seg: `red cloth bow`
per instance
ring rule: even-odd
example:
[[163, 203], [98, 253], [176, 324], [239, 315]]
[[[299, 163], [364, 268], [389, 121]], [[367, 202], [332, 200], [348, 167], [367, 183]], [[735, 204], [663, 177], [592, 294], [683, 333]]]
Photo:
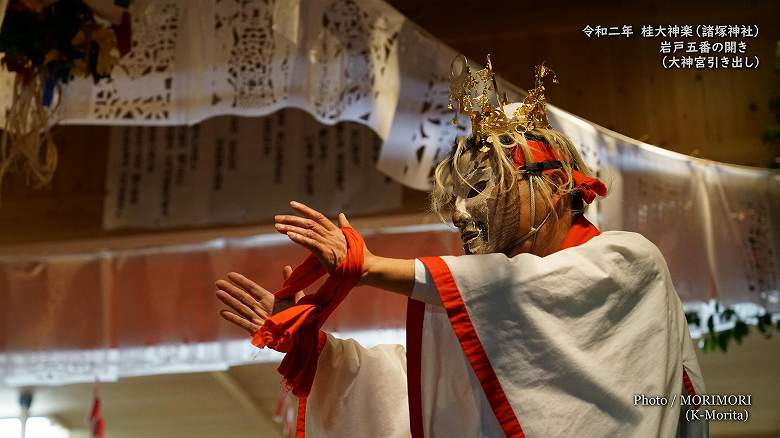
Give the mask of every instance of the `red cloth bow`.
[[[318, 358], [325, 341], [325, 334], [319, 330], [330, 315], [338, 306], [361, 278], [364, 258], [364, 242], [362, 236], [351, 227], [344, 226], [340, 229], [345, 235], [347, 243], [347, 255], [316, 293], [305, 296], [296, 304], [268, 318], [260, 329], [253, 335], [252, 342], [255, 346], [262, 348], [267, 346], [278, 351], [287, 353], [278, 369], [286, 385], [290, 387], [294, 395], [305, 398], [310, 390], [316, 373]], [[326, 273], [316, 256], [309, 255], [302, 264], [295, 268], [280, 290], [274, 293], [275, 297], [286, 298], [309, 286]]]
[[[584, 201], [589, 204], [595, 199], [596, 195], [603, 196], [607, 195], [607, 189], [603, 182], [599, 179], [590, 177], [578, 170], [572, 168], [572, 174], [575, 186], [580, 192]], [[534, 162], [556, 161], [558, 159], [544, 142], [537, 140], [527, 139], [532, 158]], [[512, 156], [514, 163], [518, 166], [524, 166], [526, 161], [521, 149], [518, 145], [512, 149]]]

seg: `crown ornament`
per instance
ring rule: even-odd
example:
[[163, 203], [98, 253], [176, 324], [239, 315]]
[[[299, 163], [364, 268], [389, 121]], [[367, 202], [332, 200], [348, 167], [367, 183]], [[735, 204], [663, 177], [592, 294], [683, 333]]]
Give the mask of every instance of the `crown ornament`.
[[[452, 119], [453, 124], [458, 124], [458, 113], [468, 117], [471, 121], [473, 139], [479, 144], [483, 142], [494, 143], [504, 135], [514, 133], [521, 135], [536, 128], [550, 129], [550, 124], [547, 118], [544, 80], [549, 77], [553, 83], [558, 83], [555, 73], [543, 63], [535, 67], [534, 87], [530, 90], [521, 105], [517, 106], [511, 114], [506, 114], [507, 95], [500, 92], [489, 54], [487, 57], [485, 67], [475, 72], [471, 71], [468, 61], [462, 54], [453, 59], [450, 73], [451, 77], [448, 108], [456, 111]], [[487, 151], [486, 145], [480, 150]]]

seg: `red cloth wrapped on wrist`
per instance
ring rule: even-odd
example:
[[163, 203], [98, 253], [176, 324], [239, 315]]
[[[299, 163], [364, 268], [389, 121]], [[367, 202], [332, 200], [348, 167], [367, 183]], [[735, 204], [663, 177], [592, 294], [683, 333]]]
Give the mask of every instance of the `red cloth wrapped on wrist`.
[[[290, 387], [294, 395], [301, 397], [307, 396], [313, 383], [320, 351], [324, 347], [325, 335], [320, 329], [327, 319], [361, 278], [364, 258], [364, 240], [352, 227], [345, 226], [340, 228], [347, 239], [347, 255], [316, 293], [305, 296], [296, 304], [268, 318], [260, 329], [253, 336], [252, 343], [260, 348], [269, 347], [286, 354], [278, 369], [286, 385]], [[280, 290], [273, 294], [284, 299], [309, 286], [326, 273], [315, 256], [310, 255], [302, 264], [295, 268]]]

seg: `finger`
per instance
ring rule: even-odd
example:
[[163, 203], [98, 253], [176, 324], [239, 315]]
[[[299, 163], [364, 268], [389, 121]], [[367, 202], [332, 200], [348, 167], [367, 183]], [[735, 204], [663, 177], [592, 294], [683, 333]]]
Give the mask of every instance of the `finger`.
[[276, 229], [280, 231], [280, 226], [295, 226], [304, 229], [310, 229], [315, 231], [319, 234], [324, 235], [328, 234], [328, 229], [318, 223], [312, 219], [291, 215], [278, 215], [274, 217]]
[[260, 300], [243, 289], [223, 280], [219, 280], [217, 283], [217, 288], [226, 293], [248, 308], [252, 313], [251, 317], [257, 317], [264, 318], [268, 316], [273, 300], [272, 294], [268, 293], [267, 294], [266, 298]]
[[342, 227], [346, 226], [351, 227], [344, 213], [339, 213], [338, 218], [339, 226]]
[[[283, 269], [283, 277], [285, 281], [289, 278], [292, 273], [293, 269], [290, 265], [286, 265]], [[305, 293], [303, 290], [296, 292], [294, 296], [294, 303], [297, 303], [304, 295], [305, 297]]]
[[249, 321], [238, 315], [227, 310], [224, 309], [219, 312], [222, 317], [226, 320], [236, 325], [245, 330], [251, 334], [254, 334], [260, 327], [260, 326]]
[[253, 321], [257, 319], [260, 319], [258, 314], [254, 312], [251, 308], [247, 306], [231, 295], [223, 290], [218, 290], [216, 293], [217, 298], [232, 309], [243, 316], [247, 319]]
[[301, 203], [295, 201], [291, 201], [290, 205], [296, 210], [323, 226], [327, 230], [336, 230], [337, 228], [326, 216], [319, 212]]
[[249, 307], [253, 309], [260, 306], [260, 302], [254, 295], [249, 293], [245, 288], [238, 285], [233, 282], [229, 282], [224, 280], [218, 280], [215, 284], [217, 288], [226, 292]]
[[287, 234], [290, 239], [294, 242], [306, 248], [317, 256], [322, 257], [328, 252], [325, 246], [321, 243], [315, 240], [309, 238], [300, 234], [292, 232], [288, 232]]
[[253, 322], [227, 309], [222, 309], [219, 313], [223, 318], [232, 323], [235, 324], [251, 333], [256, 332], [262, 325]]
[[282, 232], [287, 233], [292, 232], [309, 238], [316, 241], [323, 243], [328, 243], [328, 235], [318, 233], [314, 230], [290, 225], [275, 224], [276, 229]]
[[268, 298], [272, 293], [270, 292], [251, 280], [240, 274], [235, 272], [231, 272], [226, 275], [229, 281], [240, 288], [250, 293], [253, 297], [262, 302], [263, 300]]

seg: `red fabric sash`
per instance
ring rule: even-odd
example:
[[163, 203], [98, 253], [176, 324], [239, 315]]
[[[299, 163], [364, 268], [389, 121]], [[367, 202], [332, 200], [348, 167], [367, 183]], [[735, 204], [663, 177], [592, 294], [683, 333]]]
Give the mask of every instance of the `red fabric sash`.
[[[278, 351], [287, 353], [278, 369], [286, 384], [297, 397], [306, 397], [310, 392], [316, 372], [320, 350], [324, 344], [324, 333], [319, 330], [330, 315], [338, 306], [361, 278], [364, 258], [364, 242], [362, 236], [351, 227], [345, 226], [340, 229], [345, 235], [347, 243], [347, 255], [316, 293], [305, 296], [296, 304], [268, 318], [260, 329], [253, 336], [252, 343], [259, 348], [269, 347]], [[280, 290], [274, 293], [275, 297], [286, 298], [309, 286], [326, 273], [316, 257], [310, 254], [303, 263], [295, 268]]]

